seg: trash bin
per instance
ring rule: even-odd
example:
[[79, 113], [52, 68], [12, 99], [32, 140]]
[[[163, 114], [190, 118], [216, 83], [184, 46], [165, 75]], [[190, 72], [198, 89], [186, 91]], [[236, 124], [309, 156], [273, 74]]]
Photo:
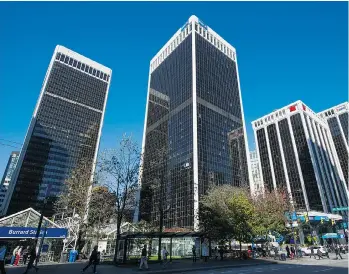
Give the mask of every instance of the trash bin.
[[63, 263], [68, 261], [68, 252], [64, 251], [62, 251], [61, 254], [60, 262]]
[[77, 257], [77, 251], [75, 250], [71, 250], [69, 253], [69, 262], [75, 262]]

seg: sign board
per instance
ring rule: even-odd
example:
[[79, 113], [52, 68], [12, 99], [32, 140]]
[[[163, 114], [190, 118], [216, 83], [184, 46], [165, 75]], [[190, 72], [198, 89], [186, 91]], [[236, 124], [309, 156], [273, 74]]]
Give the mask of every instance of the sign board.
[[[35, 238], [36, 234], [37, 228], [33, 227], [0, 227], [0, 238]], [[46, 228], [46, 231], [45, 238], [61, 238], [63, 239], [67, 237], [67, 232], [68, 232], [66, 228]], [[40, 232], [39, 237], [42, 237], [45, 229], [43, 227]]]
[[322, 221], [320, 220], [329, 221], [329, 218], [326, 216], [314, 216], [314, 220], [317, 221]]
[[336, 211], [348, 211], [349, 207], [341, 207], [337, 208], [334, 208], [331, 210], [335, 212]]

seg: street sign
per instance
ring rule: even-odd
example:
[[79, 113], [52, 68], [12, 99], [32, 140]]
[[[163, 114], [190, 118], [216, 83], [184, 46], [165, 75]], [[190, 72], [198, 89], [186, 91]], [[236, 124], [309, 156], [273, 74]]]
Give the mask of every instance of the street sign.
[[333, 208], [332, 211], [348, 211], [349, 207], [340, 207], [338, 208]]
[[[35, 238], [37, 230], [37, 228], [29, 227], [0, 227], [0, 238]], [[66, 238], [67, 234], [67, 229], [63, 228], [46, 228], [46, 233], [45, 238]], [[41, 229], [39, 237], [40, 236], [41, 238], [43, 234], [45, 229]]]

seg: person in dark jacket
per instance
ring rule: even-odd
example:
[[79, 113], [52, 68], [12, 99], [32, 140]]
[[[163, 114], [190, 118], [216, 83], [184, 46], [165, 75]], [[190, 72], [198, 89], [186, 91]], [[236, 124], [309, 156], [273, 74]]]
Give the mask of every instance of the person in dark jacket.
[[93, 264], [94, 270], [93, 268], [93, 272], [96, 274], [97, 273], [96, 271], [96, 267], [99, 261], [99, 257], [98, 246], [94, 246], [94, 248], [91, 254], [89, 259], [89, 263], [83, 268], [82, 272], [84, 272], [86, 270]]
[[27, 246], [23, 251], [23, 265], [27, 265], [26, 264], [28, 258], [30, 246]]
[[1, 243], [0, 246], [0, 268], [1, 274], [6, 274], [5, 265], [6, 254], [7, 248], [5, 244]]
[[193, 262], [196, 262], [197, 259], [196, 254], [196, 246], [194, 245], [193, 244], [192, 251]]
[[335, 250], [336, 258], [337, 260], [339, 255], [340, 259], [343, 259], [341, 255], [340, 248], [338, 245], [335, 245]]
[[290, 249], [288, 245], [286, 247], [287, 257], [290, 258]]
[[29, 252], [30, 256], [29, 261], [25, 272], [23, 273], [26, 274], [27, 274], [29, 270], [33, 267], [34, 267], [37, 273], [38, 269], [34, 264], [35, 261], [37, 257], [36, 251], [36, 247], [34, 244], [30, 249], [30, 254]]
[[147, 259], [148, 261], [147, 254], [147, 247], [145, 244], [141, 252], [141, 259], [139, 269], [141, 270], [143, 269], [143, 265], [145, 266], [147, 270], [149, 269], [148, 266]]

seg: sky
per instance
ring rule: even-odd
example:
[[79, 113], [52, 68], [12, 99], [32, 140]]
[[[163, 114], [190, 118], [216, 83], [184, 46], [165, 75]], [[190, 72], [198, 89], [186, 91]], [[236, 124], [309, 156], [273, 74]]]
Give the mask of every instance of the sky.
[[172, 36], [188, 19], [191, 15], [195, 15], [236, 48], [238, 61], [243, 104], [250, 150], [254, 149], [254, 140], [251, 122], [260, 117], [297, 100], [301, 100], [316, 112], [320, 111], [348, 100], [348, 2], [31, 2], [0, 2], [0, 178], [4, 172], [11, 150], [20, 150], [36, 104], [49, 63], [56, 45], [60, 44], [73, 50], [112, 69], [113, 73], [101, 139], [100, 150], [115, 147], [123, 133], [133, 134], [134, 138], [141, 144], [142, 139], [148, 78], [150, 60]]

